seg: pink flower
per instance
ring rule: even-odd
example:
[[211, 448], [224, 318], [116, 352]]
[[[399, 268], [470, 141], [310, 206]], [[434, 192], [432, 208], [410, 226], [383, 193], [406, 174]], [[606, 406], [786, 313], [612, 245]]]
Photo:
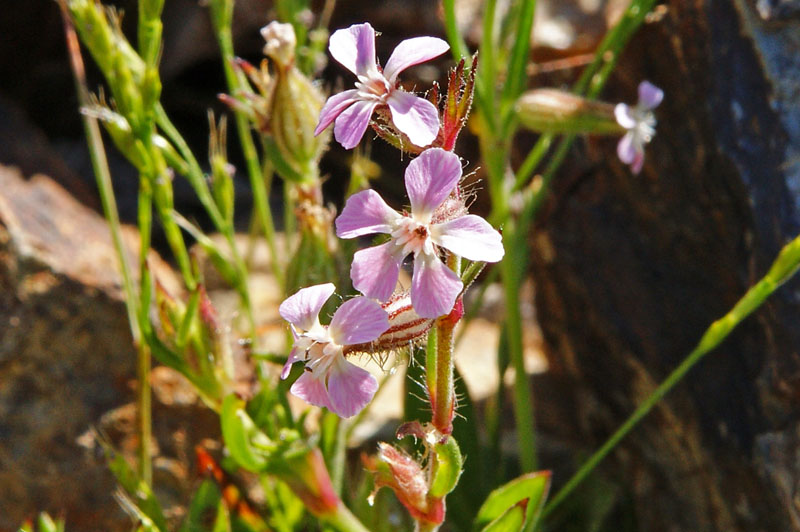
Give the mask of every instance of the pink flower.
[[433, 318], [449, 313], [463, 287], [462, 280], [439, 259], [439, 246], [470, 260], [498, 262], [504, 253], [500, 234], [479, 216], [464, 214], [463, 204], [455, 209], [444, 206], [462, 176], [460, 159], [454, 153], [437, 148], [425, 151], [410, 163], [405, 173], [405, 184], [411, 205], [411, 214], [402, 214], [389, 207], [374, 190], [362, 191], [350, 197], [336, 222], [337, 235], [342, 238], [351, 238], [374, 233], [385, 233], [392, 236], [387, 243], [359, 251], [355, 254], [351, 269], [351, 278], [355, 288], [368, 297], [384, 301], [392, 295], [402, 263], [407, 255], [414, 253], [414, 265], [411, 290], [411, 300], [418, 315], [425, 318]]
[[305, 364], [305, 371], [290, 388], [291, 393], [316, 406], [325, 407], [342, 417], [351, 417], [360, 411], [372, 398], [377, 389], [377, 380], [365, 370], [346, 361], [344, 353], [348, 345], [368, 343], [376, 339], [389, 328], [387, 313], [375, 302], [363, 297], [357, 297], [344, 302], [334, 314], [329, 326], [320, 325], [318, 314], [335, 289], [333, 283], [305, 287], [285, 300], [279, 307], [280, 315], [291, 324], [295, 340], [293, 347], [281, 375], [283, 379], [288, 377], [292, 364], [302, 360]]
[[618, 143], [617, 150], [618, 156], [622, 162], [631, 166], [631, 171], [637, 175], [642, 169], [644, 158], [644, 145], [650, 142], [655, 133], [656, 120], [653, 111], [662, 101], [664, 94], [662, 90], [647, 81], [642, 81], [638, 88], [638, 102], [634, 108], [622, 103], [616, 105], [615, 110], [616, 122], [628, 131]]
[[450, 47], [445, 41], [432, 37], [418, 37], [402, 41], [394, 50], [382, 71], [377, 63], [375, 49], [375, 31], [368, 22], [337, 31], [330, 37], [329, 48], [332, 57], [357, 76], [356, 88], [331, 96], [323, 107], [315, 132], [316, 136], [335, 121], [334, 136], [343, 147], [350, 150], [359, 143], [367, 128], [374, 110], [380, 105], [388, 105], [395, 126], [408, 137], [413, 144], [422, 147], [427, 146], [435, 140], [439, 130], [439, 120], [437, 108], [430, 102], [397, 88], [397, 74], [409, 67], [432, 59], [447, 51]]

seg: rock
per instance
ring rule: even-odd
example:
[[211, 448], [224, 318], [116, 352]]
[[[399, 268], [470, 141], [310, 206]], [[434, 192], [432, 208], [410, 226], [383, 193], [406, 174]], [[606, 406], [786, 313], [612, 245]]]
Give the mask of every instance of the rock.
[[[129, 530], [130, 521], [113, 498], [116, 483], [102, 460], [85, 451], [85, 434], [92, 426], [102, 428], [123, 451], [135, 448], [133, 423], [134, 351], [108, 227], [100, 216], [77, 202], [60, 186], [41, 174], [25, 180], [17, 169], [0, 166], [0, 383], [0, 530], [15, 530], [24, 519], [45, 510], [65, 517], [70, 529], [92, 531]], [[192, 447], [198, 440], [218, 433], [216, 417], [197, 402], [178, 401], [184, 394], [170, 393], [176, 386], [161, 370], [155, 374], [154, 435], [161, 453], [155, 460], [157, 477], [163, 469], [182, 472], [173, 483], [161, 482], [165, 486], [180, 486], [169, 501], [185, 502], [191, 482]], [[179, 294], [181, 289], [170, 267], [153, 254], [149, 259], [160, 282]], [[133, 259], [138, 237], [134, 229], [123, 227], [126, 243]], [[173, 397], [171, 403], [160, 402], [158, 397]]]
[[[566, 380], [566, 400], [576, 407], [559, 421], [593, 448], [600, 444], [692, 349], [707, 326], [724, 314], [767, 269], [782, 245], [800, 231], [797, 154], [800, 144], [798, 129], [798, 22], [787, 20], [778, 25], [761, 21], [752, 2], [717, 0], [671, 1], [660, 21], [643, 28], [626, 49], [605, 99], [634, 102], [637, 83], [646, 78], [665, 90], [666, 98], [658, 111], [658, 134], [648, 147], [644, 172], [634, 177], [614, 156], [615, 140], [594, 141], [561, 172], [531, 241], [537, 310], [548, 349], [552, 378]], [[798, 359], [800, 304], [796, 279], [783, 288], [698, 366], [622, 443], [602, 469], [621, 486], [640, 531], [800, 531], [797, 501], [800, 365]], [[563, 482], [568, 472], [556, 469], [554, 482]]]

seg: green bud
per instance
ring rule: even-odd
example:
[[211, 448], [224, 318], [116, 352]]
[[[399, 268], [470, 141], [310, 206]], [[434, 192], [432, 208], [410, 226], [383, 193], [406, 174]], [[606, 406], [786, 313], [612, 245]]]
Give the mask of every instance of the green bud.
[[271, 133], [282, 158], [301, 178], [305, 182], [315, 181], [317, 177], [317, 164], [327, 146], [329, 133], [325, 132], [315, 137], [314, 132], [324, 100], [319, 90], [296, 67], [292, 66], [284, 70], [278, 69], [271, 113]]
[[211, 177], [212, 193], [219, 209], [223, 217], [230, 223], [232, 222], [234, 206], [234, 196], [233, 175], [235, 171], [234, 167], [222, 156], [218, 154], [211, 157]]
[[188, 165], [182, 157], [167, 139], [160, 135], [154, 133], [152, 140], [154, 146], [159, 149], [167, 164], [178, 173], [182, 175], [187, 175], [189, 171]]
[[458, 446], [454, 437], [450, 436], [443, 441], [440, 441], [433, 445], [433, 449], [436, 455], [436, 459], [434, 463], [433, 476], [429, 492], [432, 497], [442, 497], [451, 492], [456, 486], [462, 471], [463, 461], [459, 446]]
[[117, 148], [131, 163], [136, 168], [141, 171], [145, 169], [147, 165], [147, 154], [142, 151], [140, 144], [134, 136], [130, 125], [126, 119], [121, 115], [113, 111], [102, 103], [97, 103], [96, 105], [81, 109], [82, 113], [98, 119], [103, 125]]
[[614, 114], [614, 106], [610, 104], [591, 100], [563, 91], [552, 89], [537, 89], [524, 93], [517, 102], [516, 109], [519, 121], [525, 127], [536, 132], [562, 134], [579, 134], [618, 135], [626, 132], [616, 121]]
[[144, 109], [150, 110], [154, 109], [160, 98], [162, 87], [160, 78], [157, 67], [153, 66], [146, 69], [144, 77], [142, 81], [141, 91]]

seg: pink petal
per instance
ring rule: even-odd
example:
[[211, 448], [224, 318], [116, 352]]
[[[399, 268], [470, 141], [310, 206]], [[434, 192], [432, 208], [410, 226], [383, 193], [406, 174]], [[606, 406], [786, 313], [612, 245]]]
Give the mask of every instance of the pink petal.
[[355, 253], [351, 267], [350, 273], [354, 288], [368, 297], [384, 301], [388, 300], [391, 296], [397, 283], [400, 269], [404, 256], [400, 256], [401, 249], [395, 245], [394, 240], [384, 244], [364, 249]]
[[623, 103], [618, 103], [615, 107], [614, 111], [616, 120], [619, 125], [626, 129], [631, 129], [635, 127], [637, 123], [636, 119], [632, 114], [632, 109], [627, 105]]
[[369, 23], [365, 23], [350, 26], [349, 28], [337, 30], [329, 39], [329, 50], [334, 59], [356, 75], [364, 74], [370, 70], [377, 70], [375, 47], [375, 31]]
[[653, 109], [659, 105], [663, 99], [664, 95], [663, 91], [648, 81], [642, 81], [638, 87], [638, 106], [642, 108], [650, 110]]
[[290, 392], [296, 396], [315, 406], [324, 407], [331, 409], [331, 404], [325, 384], [323, 380], [314, 378], [311, 372], [304, 372], [295, 382], [290, 388]]
[[634, 135], [631, 133], [626, 133], [620, 140], [617, 146], [617, 153], [620, 160], [626, 164], [631, 164], [634, 160], [636, 156], [636, 149], [633, 141]]
[[377, 104], [375, 101], [357, 101], [341, 112], [335, 121], [334, 132], [335, 139], [346, 149], [353, 149], [360, 141], [369, 124], [370, 118]]
[[449, 50], [448, 43], [438, 38], [432, 37], [418, 37], [416, 38], [408, 39], [401, 42], [392, 53], [384, 68], [384, 75], [393, 87], [395, 83], [397, 75], [402, 71], [412, 66], [435, 58]]
[[335, 220], [336, 233], [339, 238], [353, 238], [364, 235], [376, 233], [391, 233], [392, 227], [391, 222], [401, 216], [395, 210], [388, 206], [378, 193], [370, 189], [355, 194], [349, 197], [341, 213]]
[[438, 257], [424, 254], [419, 254], [415, 259], [412, 279], [411, 296], [412, 304], [418, 315], [424, 318], [435, 318], [449, 313], [453, 306], [458, 295], [463, 287], [463, 283], [456, 274], [440, 261]]
[[410, 163], [405, 173], [405, 184], [413, 213], [420, 218], [430, 215], [449, 195], [460, 179], [462, 174], [461, 163], [457, 155], [439, 148], [433, 148], [425, 151]]
[[437, 137], [440, 128], [438, 112], [435, 106], [429, 101], [398, 89], [394, 89], [386, 100], [392, 115], [392, 120], [397, 128], [408, 136], [409, 140], [418, 147], [425, 147], [432, 143]]
[[334, 314], [329, 329], [330, 336], [334, 342], [340, 345], [349, 345], [370, 342], [376, 339], [389, 328], [388, 316], [378, 303], [365, 297], [356, 297], [343, 303]]
[[329, 409], [341, 417], [348, 418], [360, 412], [371, 400], [378, 388], [378, 384], [375, 378], [367, 371], [348, 362], [343, 358], [333, 364], [328, 379], [328, 394], [331, 405]]
[[305, 353], [305, 349], [295, 346], [291, 351], [287, 361], [282, 369], [281, 375], [281, 379], [286, 379], [289, 375], [292, 365], [296, 362], [303, 360]]
[[476, 260], [488, 262], [499, 262], [505, 254], [500, 233], [496, 230], [484, 219], [475, 215], [466, 215], [461, 217], [432, 227], [432, 231], [435, 235], [434, 242], [456, 254], [471, 260]]
[[301, 289], [281, 303], [279, 310], [280, 315], [287, 321], [303, 331], [309, 331], [317, 321], [318, 315], [321, 309], [327, 300], [335, 291], [335, 286], [331, 283], [327, 283]]
[[630, 166], [631, 170], [634, 175], [639, 174], [642, 169], [644, 160], [644, 151], [637, 151], [633, 161], [632, 161]]
[[358, 92], [356, 88], [332, 96], [328, 99], [321, 110], [318, 123], [314, 132], [315, 136], [320, 134], [324, 130], [349, 106], [359, 100], [355, 97]]

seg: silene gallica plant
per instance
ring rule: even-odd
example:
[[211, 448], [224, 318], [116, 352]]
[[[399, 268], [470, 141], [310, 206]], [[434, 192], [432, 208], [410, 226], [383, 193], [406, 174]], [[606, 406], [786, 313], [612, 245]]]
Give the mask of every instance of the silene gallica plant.
[[[448, 41], [427, 36], [404, 39], [382, 66], [376, 55], [376, 32], [368, 22], [326, 33], [330, 8], [315, 19], [304, 0], [275, 1], [277, 20], [263, 27], [265, 59], [257, 66], [235, 57], [232, 42], [233, 0], [207, 0], [229, 90], [219, 98], [231, 111], [253, 197], [252, 241], [263, 239], [270, 252], [270, 273], [285, 297], [277, 310], [286, 327], [286, 349], [266, 351], [259, 310], [253, 303], [248, 256], [235, 235], [233, 182], [241, 174], [226, 158], [225, 121], [212, 118], [209, 164], [202, 165], [160, 104], [161, 0], [139, 0], [136, 46], [122, 34], [117, 14], [93, 0], [59, 0], [99, 190], [118, 252], [132, 334], [138, 350], [138, 423], [141, 445], [135, 471], [109, 453], [111, 467], [120, 480], [123, 505], [140, 530], [286, 531], [291, 530], [459, 530], [516, 531], [546, 526], [550, 513], [673, 385], [732, 329], [716, 327], [691, 356], [545, 506], [551, 474], [538, 471], [532, 397], [523, 364], [519, 290], [525, 273], [526, 237], [557, 169], [576, 135], [619, 136], [618, 157], [636, 173], [642, 171], [645, 145], [655, 136], [655, 109], [665, 95], [648, 81], [641, 84], [637, 106], [596, 101], [621, 51], [655, 1], [633, 0], [571, 92], [549, 89], [527, 90], [527, 67], [535, 1], [514, 2], [506, 13], [489, 1], [479, 53], [469, 51], [457, 29], [453, 0], [444, 0], [441, 7]], [[151, 357], [184, 375], [220, 419], [225, 452], [220, 458], [198, 449], [198, 459], [207, 475], [181, 519], [164, 517], [151, 476], [149, 378]], [[500, 412], [484, 413], [488, 434], [480, 432], [468, 391], [455, 373], [456, 330], [481, 305], [483, 290], [464, 298], [487, 264], [494, 264], [484, 278], [501, 280], [505, 297], [501, 360], [516, 370], [513, 391], [517, 452], [499, 456]], [[400, 442], [384, 442], [366, 449], [354, 475], [346, 465], [347, 438], [383, 384], [360, 363], [389, 357], [410, 362], [404, 420], [395, 431]], [[138, 264], [131, 265], [123, 245], [99, 124], [139, 173], [138, 224], [140, 239]], [[399, 150], [396, 164], [402, 168], [408, 205], [391, 205], [367, 185], [363, 144], [376, 136]], [[468, 211], [477, 190], [462, 183], [466, 163], [456, 152], [456, 142], [469, 119], [477, 135], [492, 209], [486, 219]], [[346, 150], [355, 150], [347, 197], [339, 214], [325, 201], [319, 164], [331, 141], [331, 136]], [[184, 286], [184, 293], [167, 293], [146, 262], [155, 217], [163, 230]], [[239, 297], [238, 319], [224, 324], [204, 288], [199, 249]], [[405, 70], [450, 52], [455, 61], [444, 86], [409, 88], [398, 80]], [[213, 226], [213, 237], [174, 210], [172, 181], [187, 179]], [[326, 96], [314, 76], [326, 62], [326, 47], [332, 58], [357, 78], [354, 87]], [[511, 142], [519, 126], [542, 134], [519, 169], [511, 167]], [[86, 84], [79, 39], [104, 75], [107, 97], [92, 97]], [[260, 486], [260, 502], [231, 498], [227, 479], [244, 472]], [[252, 363], [258, 384], [246, 392], [236, 383], [236, 364]], [[791, 249], [772, 273], [771, 290], [791, 273], [798, 251]], [[268, 198], [275, 187], [283, 190], [283, 224], [278, 232]], [[764, 288], [736, 316], [740, 321], [771, 292]], [[288, 400], [292, 394], [312, 407], [300, 410]], [[517, 477], [495, 467], [511, 460]], [[405, 263], [411, 264], [410, 282], [403, 281]], [[383, 497], [382, 486], [394, 492], [394, 499]], [[234, 357], [234, 349], [245, 349], [247, 357]]]

